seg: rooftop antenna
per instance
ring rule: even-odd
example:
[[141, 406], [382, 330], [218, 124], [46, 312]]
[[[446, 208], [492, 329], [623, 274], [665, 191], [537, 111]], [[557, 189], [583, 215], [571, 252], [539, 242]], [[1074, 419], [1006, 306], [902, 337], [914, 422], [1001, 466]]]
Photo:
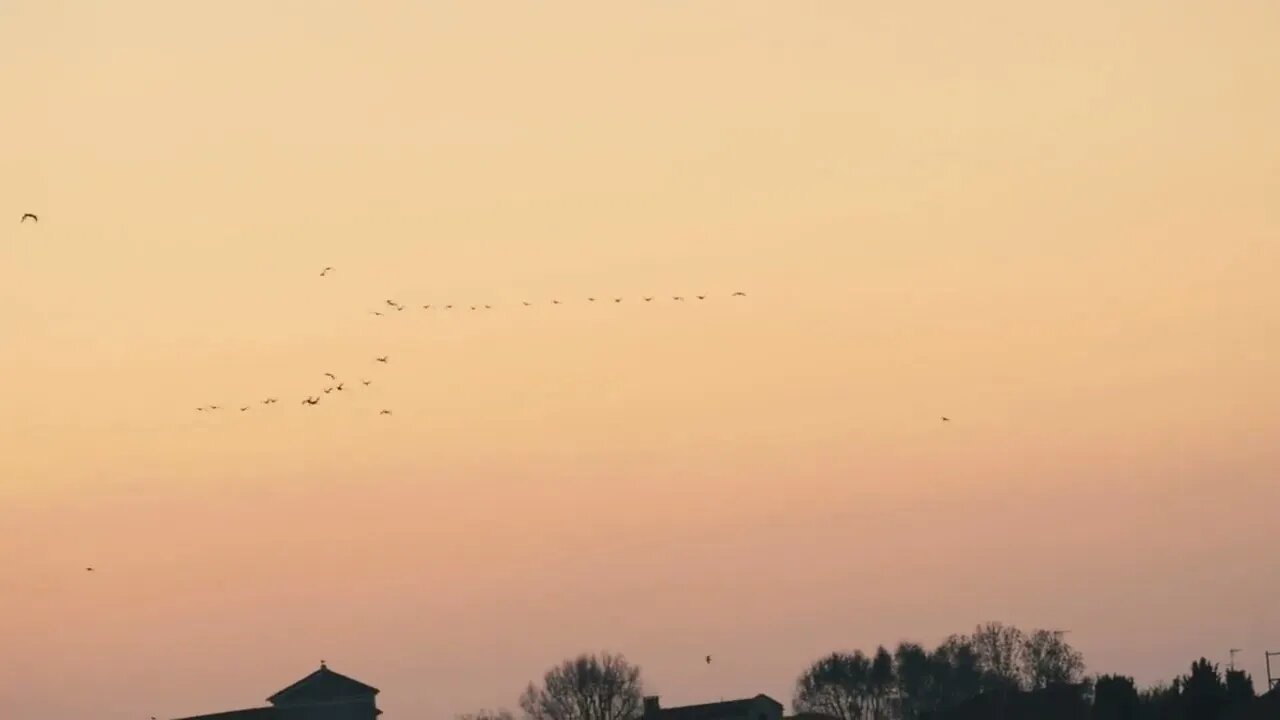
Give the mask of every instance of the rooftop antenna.
[[1233, 672], [1235, 671], [1235, 655], [1243, 650], [1237, 648], [1233, 648], [1229, 650], [1230, 659], [1229, 662], [1229, 670]]
[[1269, 651], [1265, 653], [1266, 657], [1266, 668], [1267, 672], [1269, 689], [1280, 686], [1280, 678], [1272, 675], [1271, 657], [1280, 657], [1280, 651]]

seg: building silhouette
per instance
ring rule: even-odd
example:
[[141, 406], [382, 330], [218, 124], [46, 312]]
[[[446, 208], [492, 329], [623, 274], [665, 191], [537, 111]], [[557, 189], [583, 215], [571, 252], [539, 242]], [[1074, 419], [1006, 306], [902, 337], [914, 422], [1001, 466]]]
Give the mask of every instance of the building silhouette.
[[267, 698], [268, 706], [221, 712], [187, 717], [178, 720], [374, 720], [383, 712], [376, 707], [375, 696], [379, 693], [378, 689], [328, 669], [323, 660], [319, 669]]
[[666, 708], [661, 707], [658, 696], [649, 696], [644, 699], [642, 720], [783, 720], [783, 704], [761, 693], [751, 698]]

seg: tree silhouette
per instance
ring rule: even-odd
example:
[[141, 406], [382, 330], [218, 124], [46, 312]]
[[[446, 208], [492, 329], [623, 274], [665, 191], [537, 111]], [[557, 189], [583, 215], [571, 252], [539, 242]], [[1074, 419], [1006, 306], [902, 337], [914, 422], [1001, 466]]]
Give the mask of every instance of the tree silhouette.
[[923, 713], [936, 709], [939, 695], [936, 668], [930, 655], [921, 645], [911, 642], [901, 642], [895, 651], [893, 660], [895, 667], [895, 683], [899, 714], [905, 720], [916, 720]]
[[844, 720], [863, 720], [870, 708], [870, 690], [871, 662], [860, 650], [852, 653], [835, 652], [814, 663], [798, 678], [792, 704], [797, 713], [809, 712], [822, 713]]
[[1228, 670], [1225, 675], [1225, 685], [1228, 704], [1233, 704], [1250, 701], [1256, 697], [1256, 693], [1253, 681], [1250, 675], [1242, 670]]
[[1026, 639], [1023, 633], [1015, 627], [1004, 625], [998, 622], [989, 622], [977, 627], [969, 642], [978, 660], [978, 667], [982, 671], [983, 690], [989, 692], [1005, 692], [1020, 689], [1022, 685], [1021, 671], [1025, 665], [1024, 658]]
[[641, 713], [643, 692], [639, 667], [629, 664], [621, 654], [604, 653], [600, 656], [584, 654], [563, 662], [545, 673], [542, 688], [530, 683], [520, 698], [520, 706], [529, 720], [632, 720]]
[[515, 716], [510, 710], [504, 709], [493, 710], [483, 709], [473, 713], [464, 713], [455, 716], [455, 720], [515, 720]]
[[938, 688], [938, 707], [952, 706], [968, 700], [984, 690], [983, 674], [978, 654], [967, 637], [953, 634], [941, 643], [931, 656], [931, 663]]
[[1190, 673], [1181, 680], [1181, 703], [1187, 720], [1217, 720], [1227, 705], [1227, 688], [1219, 672], [1218, 667], [1202, 657], [1192, 664]]
[[1082, 655], [1063, 640], [1060, 634], [1045, 630], [1036, 630], [1024, 639], [1021, 655], [1021, 673], [1023, 682], [1028, 689], [1041, 689], [1053, 684], [1073, 684], [1080, 682], [1084, 669], [1084, 663]]
[[1094, 685], [1094, 700], [1092, 716], [1094, 720], [1138, 720], [1141, 705], [1139, 693], [1132, 677], [1118, 675], [1102, 675], [1097, 678]]
[[894, 689], [895, 671], [893, 657], [885, 647], [879, 646], [873, 658], [869, 670], [868, 685], [871, 702], [872, 716], [880, 720], [889, 717], [890, 705]]

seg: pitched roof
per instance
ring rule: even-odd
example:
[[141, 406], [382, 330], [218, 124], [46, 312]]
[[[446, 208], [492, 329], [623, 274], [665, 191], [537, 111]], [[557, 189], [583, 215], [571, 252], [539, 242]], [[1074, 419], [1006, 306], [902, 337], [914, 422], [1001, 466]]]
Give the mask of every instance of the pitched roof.
[[751, 698], [666, 708], [659, 708], [660, 717], [664, 720], [714, 720], [718, 718], [744, 716], [749, 712], [752, 706], [762, 699], [781, 708], [781, 704], [766, 695], [761, 694]]
[[[330, 670], [322, 663], [320, 669], [276, 693], [266, 700], [276, 706], [325, 701], [371, 696], [380, 693], [378, 689]], [[252, 720], [262, 720], [257, 717]]]
[[276, 716], [276, 707], [260, 707], [230, 711], [180, 718], [175, 720], [273, 720]]

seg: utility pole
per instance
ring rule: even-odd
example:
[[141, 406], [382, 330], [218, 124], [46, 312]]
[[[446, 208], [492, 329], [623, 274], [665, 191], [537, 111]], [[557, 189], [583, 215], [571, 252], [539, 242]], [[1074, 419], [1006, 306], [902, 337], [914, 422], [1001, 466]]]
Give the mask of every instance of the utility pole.
[[1237, 648], [1233, 648], [1229, 650], [1230, 659], [1229, 662], [1229, 670], [1234, 672], [1236, 668], [1235, 667], [1235, 655], [1243, 650]]
[[1280, 685], [1280, 676], [1273, 676], [1272, 672], [1271, 659], [1273, 657], [1280, 657], [1280, 651], [1273, 652], [1269, 651], [1265, 653], [1266, 657], [1266, 667], [1268, 679], [1268, 691]]

